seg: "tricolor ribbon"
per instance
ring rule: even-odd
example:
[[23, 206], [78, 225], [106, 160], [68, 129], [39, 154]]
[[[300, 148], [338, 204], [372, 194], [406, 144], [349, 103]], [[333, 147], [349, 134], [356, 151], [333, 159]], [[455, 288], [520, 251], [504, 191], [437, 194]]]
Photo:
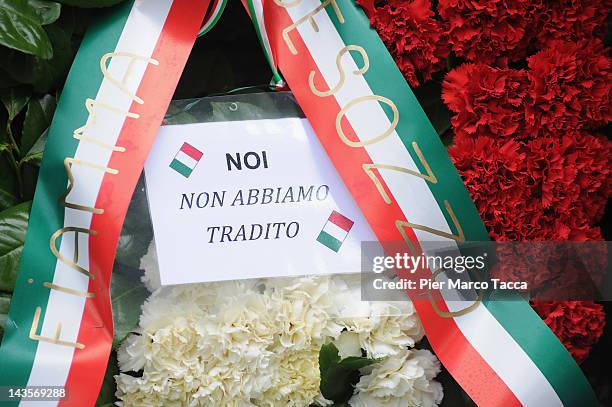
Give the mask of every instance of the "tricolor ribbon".
[[[453, 244], [465, 241], [487, 241], [489, 236], [441, 141], [389, 53], [361, 9], [351, 0], [243, 0], [262, 39], [263, 48], [275, 70], [282, 73], [332, 161], [381, 243], [404, 241], [407, 249], [419, 254], [422, 241], [441, 241]], [[599, 405], [587, 380], [569, 353], [528, 304], [516, 294], [507, 296], [507, 301], [495, 300], [478, 304], [435, 293], [432, 301], [412, 290], [412, 298], [426, 331], [427, 338], [442, 363], [479, 406], [566, 406]], [[432, 277], [431, 270], [420, 270], [411, 278]]]
[[[50, 129], [33, 204], [25, 246], [0, 353], [0, 386], [66, 386], [68, 398], [59, 402], [60, 406], [93, 406], [99, 393], [112, 345], [113, 325], [109, 288], [116, 248], [123, 221], [135, 186], [209, 6], [209, 0], [131, 0], [103, 13], [88, 31], [77, 54], [65, 85]], [[58, 405], [56, 401], [31, 403], [37, 406]]]
[[228, 0], [212, 0], [212, 2], [207, 13], [202, 26], [198, 33], [198, 37], [202, 36], [208, 32], [216, 25], [225, 9]]
[[[118, 237], [132, 193], [198, 31], [207, 32], [219, 19], [226, 0], [132, 0], [107, 12], [90, 28], [75, 59], [51, 127], [33, 205], [22, 261], [0, 352], [0, 386], [66, 386], [69, 397], [59, 405], [94, 406], [110, 353], [113, 335], [109, 285]], [[466, 240], [485, 241], [489, 237], [463, 184], [438, 137], [387, 50], [361, 10], [350, 0], [244, 0], [278, 83], [286, 79], [334, 165], [381, 242], [400, 241], [417, 254], [423, 241], [434, 240], [456, 243]], [[479, 406], [594, 406], [598, 403], [584, 375], [560, 342], [525, 301], [513, 296], [506, 301], [468, 303], [433, 292], [431, 301], [420, 296], [412, 297], [432, 347], [443, 364]], [[432, 271], [421, 269], [413, 278], [430, 277]]]

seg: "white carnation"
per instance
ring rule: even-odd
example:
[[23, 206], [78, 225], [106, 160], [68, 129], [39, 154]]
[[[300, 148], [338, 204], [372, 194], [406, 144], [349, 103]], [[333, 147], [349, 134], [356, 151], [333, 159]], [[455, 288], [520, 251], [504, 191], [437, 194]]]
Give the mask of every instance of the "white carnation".
[[368, 357], [377, 358], [396, 354], [406, 347], [413, 347], [424, 335], [424, 331], [413, 305], [410, 301], [403, 302], [372, 302], [369, 306], [369, 316], [343, 317], [339, 319], [349, 332], [358, 334], [361, 347], [366, 351]]
[[[277, 356], [268, 349], [274, 344], [279, 331], [270, 315], [274, 306], [266, 296], [245, 288], [243, 284], [233, 284], [233, 297], [213, 297], [216, 290], [229, 289], [227, 285], [210, 285], [169, 287], [156, 291], [144, 305], [140, 325], [142, 336], [131, 335], [118, 350], [118, 357], [122, 371], [143, 369], [143, 375], [136, 383], [122, 375], [117, 377], [118, 397], [128, 405], [148, 405], [144, 404], [130, 404], [128, 400], [141, 398], [176, 402], [182, 406], [192, 406], [230, 405], [243, 406], [252, 405], [250, 399], [261, 394], [271, 386], [276, 369]], [[135, 394], [134, 386], [140, 387], [154, 394], [145, 396]], [[173, 384], [169, 390], [165, 384], [169, 382]]]
[[[116, 377], [118, 398], [127, 406], [151, 405], [204, 406], [309, 405], [314, 402], [326, 403], [319, 392], [318, 350], [327, 337], [341, 328], [330, 322], [329, 313], [333, 311], [333, 285], [328, 278], [306, 278], [287, 281], [285, 286], [270, 287], [265, 290], [258, 280], [163, 287], [155, 291], [144, 304], [140, 321], [139, 334], [131, 334], [117, 351], [121, 371], [142, 371], [142, 377], [136, 378], [122, 374]], [[293, 404], [286, 404], [287, 397]]]
[[338, 314], [333, 299], [337, 293], [338, 289], [330, 277], [326, 276], [314, 276], [289, 279], [284, 278], [271, 280], [266, 286], [267, 293], [276, 300], [279, 305], [276, 316], [276, 321], [281, 332], [280, 337], [280, 343], [287, 348], [307, 347], [314, 343], [320, 346], [327, 337], [338, 337], [343, 327], [333, 321], [332, 316]]
[[319, 347], [313, 347], [296, 350], [286, 350], [282, 354], [274, 384], [269, 390], [264, 393], [262, 397], [254, 401], [257, 406], [266, 407], [304, 407], [309, 406], [314, 403], [321, 406], [330, 405], [334, 403], [325, 399], [320, 393], [320, 375], [318, 359], [319, 353]]
[[140, 260], [140, 269], [145, 271], [141, 279], [141, 280], [149, 291], [153, 292], [161, 287], [161, 283], [156, 250], [155, 244], [155, 240], [153, 238], [150, 243], [146, 253]]
[[357, 356], [362, 356], [359, 334], [353, 332], [347, 331], [343, 331], [340, 335], [336, 341], [334, 341], [334, 344], [338, 350], [339, 356], [343, 359], [348, 357]]
[[118, 353], [118, 363], [122, 371], [137, 371], [142, 370], [146, 362], [145, 355], [145, 348], [147, 347], [149, 339], [145, 336], [134, 334], [130, 334], [124, 341]]
[[441, 384], [433, 379], [440, 371], [440, 364], [437, 358], [427, 350], [411, 350], [405, 349], [394, 356], [389, 357], [367, 369], [371, 370], [369, 374], [362, 375], [355, 389], [355, 394], [349, 401], [350, 407], [408, 407], [412, 406], [425, 407], [435, 407], [442, 401], [443, 393]]
[[[119, 370], [141, 372], [139, 378], [124, 374], [116, 375], [118, 404], [122, 406], [230, 406], [239, 407], [332, 405], [319, 392], [320, 378], [318, 362], [319, 349], [322, 344], [335, 340], [342, 356], [359, 355], [362, 347], [371, 356], [399, 355], [385, 360], [417, 360], [416, 353], [408, 359], [400, 352], [407, 346], [411, 346], [423, 336], [422, 329], [411, 303], [373, 303], [362, 301], [356, 284], [348, 284], [343, 278], [324, 276], [223, 282], [160, 287], [154, 243], [140, 263], [145, 272], [143, 280], [153, 292], [143, 306], [137, 333], [129, 335], [118, 351]], [[404, 398], [416, 394], [415, 390], [407, 391], [404, 385]], [[417, 384], [417, 373], [411, 372], [410, 380]], [[423, 361], [412, 363], [423, 370], [425, 365]], [[362, 385], [365, 398], [369, 386]], [[360, 393], [353, 398], [359, 401]]]

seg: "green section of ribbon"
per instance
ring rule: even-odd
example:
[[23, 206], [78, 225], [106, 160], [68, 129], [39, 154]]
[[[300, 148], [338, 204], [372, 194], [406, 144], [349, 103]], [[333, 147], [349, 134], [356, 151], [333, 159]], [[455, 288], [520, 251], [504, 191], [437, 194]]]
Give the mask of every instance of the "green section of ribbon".
[[[273, 80], [274, 84], [279, 84], [284, 82], [274, 62], [272, 53], [270, 52], [265, 45], [263, 37], [266, 33], [262, 33], [260, 27], [254, 7], [253, 0], [246, 0], [253, 25], [261, 45], [262, 45], [262, 49], [268, 62], [273, 74]], [[261, 23], [263, 24], [263, 20]]]
[[203, 27], [199, 31], [197, 36], [200, 37], [204, 35], [214, 28], [220, 19], [226, 7], [228, 0], [218, 0], [220, 1], [218, 10], [213, 12], [213, 14], [210, 19], [210, 20], [205, 23]]
[[[5, 332], [0, 352], [0, 365], [2, 369], [0, 376], [0, 386], [25, 386], [28, 381], [39, 342], [28, 338], [36, 308], [41, 307], [41, 319], [36, 333], [40, 333], [47, 306], [50, 290], [43, 286], [43, 282], [52, 282], [56, 268], [57, 259], [50, 250], [50, 237], [64, 225], [64, 208], [58, 204], [58, 199], [67, 188], [67, 177], [64, 165], [64, 158], [74, 156], [79, 141], [72, 137], [74, 130], [84, 125], [89, 115], [84, 104], [87, 98], [95, 99], [103, 78], [100, 68], [100, 59], [106, 53], [114, 51], [132, 6], [133, 2], [129, 1], [102, 14], [88, 31], [76, 56], [65, 85], [50, 129], [32, 208], [20, 270], [13, 296]], [[55, 246], [59, 248], [61, 241], [59, 237]]]
[[565, 406], [599, 406], [599, 402], [588, 381], [572, 357], [550, 329], [545, 325], [537, 314], [526, 301], [516, 299], [516, 295], [509, 295], [509, 301], [503, 301], [498, 298], [494, 301], [485, 301], [485, 305], [493, 315], [512, 336], [513, 338], [529, 356], [549, 382]]
[[[445, 207], [444, 200], [449, 201], [468, 241], [487, 241], [490, 237], [465, 187], [436, 132], [376, 31], [369, 27], [369, 22], [363, 11], [350, 0], [339, 0], [338, 5], [345, 20], [344, 25], [339, 22], [335, 13], [326, 7], [327, 13], [345, 43], [359, 45], [365, 49], [371, 61], [375, 61], [364, 75], [373, 92], [393, 100], [401, 114], [396, 132], [422, 172], [426, 173], [412, 146], [413, 141], [417, 142], [438, 180], [436, 184], [429, 182], [427, 184], [450, 225], [454, 225]], [[565, 348], [529, 305], [517, 293], [506, 293], [504, 302], [498, 299], [483, 303], [487, 308], [538, 367], [550, 383], [564, 404], [568, 406], [579, 405], [598, 405], [596, 397], [582, 371]], [[392, 112], [386, 111], [391, 122]]]
[[[438, 183], [426, 182], [450, 226], [453, 222], [443, 202], [448, 201], [457, 217], [468, 241], [489, 241], [489, 235], [466, 189], [437, 133], [390, 55], [374, 29], [370, 29], [367, 17], [352, 1], [342, 0], [337, 3], [345, 20], [344, 24], [339, 23], [336, 15], [331, 7], [326, 7], [326, 12], [346, 45], [353, 44], [365, 48], [371, 62], [364, 76], [374, 94], [386, 97], [393, 101], [399, 110], [399, 120], [396, 131], [407, 150], [422, 173], [427, 173], [411, 143], [416, 142], [433, 171]], [[384, 109], [391, 123], [393, 119], [393, 113], [388, 109]], [[451, 225], [452, 232], [457, 233], [456, 229]]]

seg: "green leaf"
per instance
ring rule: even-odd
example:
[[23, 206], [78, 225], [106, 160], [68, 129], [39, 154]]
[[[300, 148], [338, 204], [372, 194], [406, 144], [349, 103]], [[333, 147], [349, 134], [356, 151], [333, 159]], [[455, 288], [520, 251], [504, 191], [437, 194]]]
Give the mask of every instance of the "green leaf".
[[10, 304], [11, 296], [10, 294], [6, 293], [0, 293], [0, 315], [4, 314], [8, 314]]
[[359, 370], [351, 371], [342, 369], [337, 366], [332, 366], [324, 377], [321, 377], [320, 389], [322, 394], [326, 399], [331, 400], [337, 403], [342, 403], [348, 401], [352, 395], [354, 390], [354, 385], [358, 382], [360, 375]]
[[67, 74], [74, 55], [75, 48], [72, 43], [71, 38], [74, 25], [73, 19], [68, 16], [62, 18], [52, 25], [45, 27], [55, 51], [52, 59], [45, 59], [4, 48], [0, 48], [0, 66], [4, 70], [16, 81], [27, 84], [32, 84], [36, 92], [46, 93], [61, 83], [65, 78]]
[[17, 204], [17, 198], [14, 193], [14, 180], [13, 178], [14, 170], [8, 163], [4, 155], [7, 154], [11, 154], [10, 150], [11, 148], [8, 143], [0, 143], [0, 174], [3, 174], [0, 178], [0, 211]]
[[59, 85], [65, 79], [75, 54], [74, 50], [71, 43], [71, 33], [66, 30], [71, 28], [61, 24], [55, 24], [45, 27], [54, 47], [54, 55], [52, 59], [46, 59], [35, 57], [33, 58], [32, 73], [33, 79], [32, 84], [35, 90], [42, 93], [46, 92], [53, 87]]
[[363, 357], [349, 357], [344, 359], [340, 359], [338, 348], [332, 343], [330, 343], [322, 346], [319, 355], [319, 365], [321, 378], [320, 389], [322, 394], [326, 399], [334, 401], [339, 406], [348, 401], [352, 395], [354, 390], [354, 385], [358, 382], [360, 375], [359, 369], [370, 365], [379, 361], [378, 359], [370, 359]]
[[28, 163], [39, 167], [41, 163], [48, 134], [48, 129], [46, 129], [36, 141], [27, 153], [23, 155], [23, 157], [20, 161], [21, 164]]
[[338, 366], [346, 370], [357, 370], [370, 365], [379, 361], [379, 359], [371, 359], [363, 357], [348, 357], [341, 360], [338, 364]]
[[1, 211], [16, 204], [17, 202], [17, 198], [10, 192], [6, 190], [1, 186], [0, 187], [0, 211]]
[[319, 355], [319, 367], [321, 376], [325, 375], [330, 368], [341, 360], [338, 348], [332, 343], [322, 345]]
[[50, 24], [54, 22], [60, 17], [61, 9], [61, 4], [53, 1], [45, 0], [25, 0], [24, 2], [29, 4], [33, 8], [41, 23], [41, 25], [45, 25]]
[[121, 2], [125, 0], [57, 0], [61, 3], [67, 5], [78, 7], [88, 8], [97, 7], [106, 7], [121, 3]]
[[9, 294], [0, 292], [0, 339], [1, 341], [8, 317], [9, 307], [10, 307], [11, 295]]
[[53, 49], [50, 40], [42, 26], [53, 22], [59, 17], [61, 5], [54, 2], [38, 0], [0, 0], [0, 44], [13, 49], [47, 59], [53, 57]]
[[52, 120], [56, 105], [56, 101], [54, 97], [50, 95], [46, 95], [41, 98], [29, 101], [28, 107], [23, 125], [21, 141], [21, 152], [27, 152], [32, 148], [39, 138], [41, 138], [50, 125]]
[[21, 198], [22, 201], [33, 200], [34, 198], [36, 185], [38, 180], [39, 171], [39, 167], [32, 165], [21, 165], [22, 179], [22, 186], [23, 194]]
[[31, 202], [26, 202], [21, 204], [11, 207], [0, 212], [0, 291], [12, 292], [13, 291], [19, 267], [19, 262], [23, 249], [31, 205]]
[[99, 394], [98, 398], [95, 404], [95, 407], [109, 407], [114, 406], [115, 399], [116, 384], [114, 376], [119, 374], [119, 370], [116, 355], [113, 351], [110, 356], [105, 374]]
[[[8, 155], [11, 154], [8, 143], [0, 144], [0, 211], [1, 211], [18, 203], [16, 185], [16, 179], [14, 167], [8, 162]], [[2, 133], [4, 125], [0, 124], [0, 142], [2, 139]]]
[[0, 99], [5, 107], [9, 115], [9, 121], [12, 121], [21, 111], [25, 107], [28, 102], [30, 98], [31, 92], [27, 87], [23, 86], [19, 86], [3, 90], [0, 94]]
[[149, 294], [146, 288], [139, 279], [142, 274], [140, 270], [121, 265], [116, 263], [112, 274], [111, 285], [111, 300], [113, 312], [114, 330], [114, 335], [113, 346], [116, 347], [122, 342], [129, 333], [134, 331], [138, 325], [142, 305]]

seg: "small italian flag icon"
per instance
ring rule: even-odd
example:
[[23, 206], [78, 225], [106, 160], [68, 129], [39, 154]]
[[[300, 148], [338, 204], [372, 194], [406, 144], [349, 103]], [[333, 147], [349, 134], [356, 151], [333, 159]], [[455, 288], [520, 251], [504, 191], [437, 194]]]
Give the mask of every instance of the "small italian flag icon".
[[189, 177], [203, 155], [203, 153], [190, 144], [185, 141], [182, 146], [175, 156], [169, 167], [173, 169], [185, 177]]
[[336, 211], [332, 211], [331, 215], [330, 215], [318, 236], [316, 240], [333, 251], [338, 252], [354, 223], [353, 221]]

